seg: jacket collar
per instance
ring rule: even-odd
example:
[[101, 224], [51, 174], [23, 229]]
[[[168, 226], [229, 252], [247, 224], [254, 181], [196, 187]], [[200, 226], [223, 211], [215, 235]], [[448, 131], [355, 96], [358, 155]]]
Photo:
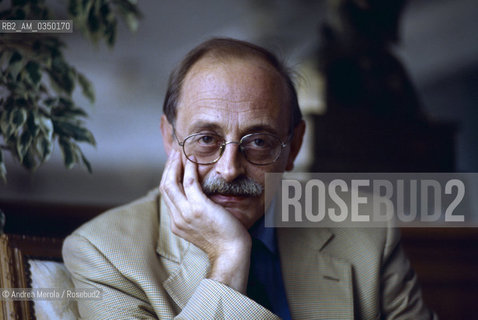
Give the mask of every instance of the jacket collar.
[[187, 250], [190, 244], [190, 243], [172, 233], [170, 226], [171, 221], [167, 207], [163, 201], [159, 198], [159, 237], [157, 245], [156, 250], [159, 255], [177, 263], [181, 262], [184, 254]]
[[350, 263], [332, 256], [325, 252], [325, 248], [333, 241], [334, 236], [333, 231], [325, 228], [304, 228], [294, 229], [278, 228], [278, 241], [283, 277], [292, 318], [297, 319], [311, 318], [318, 319], [353, 319], [353, 303], [352, 270]]

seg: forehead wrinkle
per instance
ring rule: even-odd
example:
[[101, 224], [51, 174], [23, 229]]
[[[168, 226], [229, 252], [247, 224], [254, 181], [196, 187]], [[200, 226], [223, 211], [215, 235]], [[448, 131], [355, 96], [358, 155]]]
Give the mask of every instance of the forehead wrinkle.
[[263, 103], [257, 107], [252, 99], [246, 99], [234, 100], [226, 98], [199, 98], [195, 99], [191, 99], [187, 104], [187, 106], [195, 106], [212, 107], [216, 108], [218, 107], [222, 109], [227, 109], [232, 112], [238, 110], [234, 108], [234, 105], [243, 104], [241, 105], [247, 104], [247, 108], [250, 110], [243, 110], [246, 111], [253, 110], [259, 108], [265, 108]]
[[212, 61], [200, 61], [194, 65], [186, 77], [178, 106], [178, 119], [182, 118], [185, 128], [191, 128], [194, 122], [203, 120], [219, 124], [224, 132], [235, 135], [246, 130], [252, 125], [268, 125], [276, 129], [280, 132], [288, 118], [284, 108], [287, 106], [283, 80], [276, 71], [250, 60], [246, 61], [236, 59], [227, 64], [209, 63]]
[[239, 103], [250, 103], [252, 99], [246, 99], [240, 100], [242, 99], [237, 100], [233, 100], [229, 98], [200, 98], [196, 100], [191, 101], [193, 102], [192, 103], [204, 101], [216, 101], [232, 103], [234, 104]]
[[205, 98], [201, 97], [196, 99], [188, 99], [189, 101], [183, 106], [186, 108], [196, 108], [200, 107], [202, 108], [213, 109], [213, 111], [226, 111], [229, 113], [235, 113], [239, 114], [263, 110], [270, 112], [275, 111], [273, 115], [279, 115], [281, 112], [280, 108], [268, 108], [268, 106], [275, 102], [269, 100], [265, 100], [259, 104], [253, 99], [233, 100], [226, 98]]
[[249, 95], [254, 91], [256, 97], [260, 97], [266, 95], [271, 92], [277, 93], [281, 98], [285, 98], [283, 93], [287, 92], [284, 81], [278, 72], [266, 62], [256, 58], [242, 59], [244, 58], [229, 58], [225, 61], [216, 59], [211, 57], [207, 57], [200, 60], [193, 66], [186, 76], [183, 85], [184, 90], [183, 95], [190, 94], [188, 88], [195, 83], [200, 83], [199, 87], [203, 89], [203, 93], [214, 92], [215, 98], [219, 90], [222, 91], [222, 95], [227, 96], [229, 100], [242, 101], [232, 97], [244, 95], [244, 84], [249, 84], [257, 90], [248, 90]]
[[186, 119], [188, 134], [192, 133], [193, 128], [198, 126], [194, 125], [201, 122], [202, 124], [209, 123], [219, 127], [222, 134], [236, 132], [240, 135], [246, 132], [249, 133], [251, 127], [256, 127], [267, 126], [275, 129], [275, 132], [280, 133], [283, 126], [280, 124], [281, 114], [281, 108], [268, 108], [263, 105], [256, 105], [247, 103], [250, 105], [237, 108], [235, 107], [244, 103], [222, 103], [214, 104], [212, 99], [208, 99], [202, 102], [211, 102], [206, 104], [200, 103], [190, 107], [184, 105], [185, 108], [190, 110], [201, 109], [200, 113], [194, 114], [192, 118]]
[[259, 101], [262, 106], [263, 104], [276, 103], [272, 100], [278, 100], [282, 105], [283, 101], [274, 95], [274, 99], [270, 98], [267, 98], [271, 90], [260, 90], [260, 92], [254, 92], [254, 90], [248, 90], [243, 87], [237, 87], [225, 85], [224, 87], [211, 89], [212, 88], [203, 88], [203, 86], [194, 90], [189, 90], [183, 94], [182, 102], [186, 102], [189, 104], [199, 103], [203, 101], [210, 102], [215, 102], [213, 101], [235, 104], [246, 103], [257, 104]]
[[211, 105], [200, 106], [201, 112], [195, 115], [187, 123], [188, 131], [198, 127], [206, 127], [210, 125], [221, 129], [221, 131], [228, 132], [237, 132], [241, 133], [250, 131], [254, 127], [263, 127], [276, 128], [276, 130], [271, 130], [279, 132], [281, 128], [279, 121], [279, 110], [272, 113], [270, 110], [266, 109], [262, 112], [258, 111], [258, 109], [265, 109], [260, 107], [254, 108], [242, 108], [236, 109], [219, 105], [219, 109]]

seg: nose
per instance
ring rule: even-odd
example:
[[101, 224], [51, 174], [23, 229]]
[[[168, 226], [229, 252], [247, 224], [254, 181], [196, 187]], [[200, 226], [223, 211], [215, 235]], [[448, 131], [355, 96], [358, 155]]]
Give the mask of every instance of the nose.
[[225, 148], [221, 157], [215, 164], [215, 169], [216, 173], [220, 175], [225, 181], [230, 182], [237, 178], [245, 173], [244, 162], [245, 160], [242, 155], [240, 150], [239, 143], [235, 142], [229, 142], [223, 147]]

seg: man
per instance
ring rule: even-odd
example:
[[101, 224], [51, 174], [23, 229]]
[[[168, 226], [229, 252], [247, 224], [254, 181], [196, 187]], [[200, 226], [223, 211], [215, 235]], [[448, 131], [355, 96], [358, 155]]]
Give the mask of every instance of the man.
[[295, 89], [286, 70], [270, 52], [251, 44], [231, 39], [213, 39], [202, 44], [191, 51], [171, 76], [161, 121], [161, 131], [168, 158], [160, 185], [161, 197], [156, 191], [135, 202], [108, 212], [81, 227], [65, 240], [63, 252], [65, 263], [71, 273], [76, 287], [99, 288], [103, 290], [103, 299], [98, 301], [78, 300], [80, 315], [90, 319], [160, 318], [169, 319], [273, 319], [279, 318], [308, 319], [428, 319], [433, 317], [423, 304], [415, 277], [399, 246], [396, 233], [391, 229], [380, 230], [282, 229], [276, 230], [263, 227], [263, 218], [266, 206], [263, 187], [266, 173], [291, 170], [301, 145], [305, 128], [297, 102]]

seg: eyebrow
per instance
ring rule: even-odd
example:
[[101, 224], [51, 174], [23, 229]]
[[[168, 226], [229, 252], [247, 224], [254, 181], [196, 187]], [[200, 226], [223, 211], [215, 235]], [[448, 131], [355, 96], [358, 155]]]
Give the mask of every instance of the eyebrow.
[[[199, 121], [193, 125], [187, 134], [191, 134], [207, 130], [213, 131], [217, 133], [223, 133], [223, 130], [219, 124], [213, 122], [205, 121]], [[244, 135], [252, 133], [261, 132], [265, 132], [280, 136], [276, 129], [269, 125], [265, 124], [258, 124], [246, 128], [242, 133]]]
[[258, 132], [265, 132], [273, 134], [279, 136], [279, 134], [276, 129], [275, 130], [272, 126], [265, 124], [261, 124], [263, 125], [255, 125], [247, 128], [245, 132], [245, 134], [253, 133]]
[[212, 122], [200, 121], [199, 121], [192, 126], [189, 131], [188, 134], [191, 134], [207, 130], [213, 131], [215, 132], [222, 131], [221, 127], [217, 124]]

